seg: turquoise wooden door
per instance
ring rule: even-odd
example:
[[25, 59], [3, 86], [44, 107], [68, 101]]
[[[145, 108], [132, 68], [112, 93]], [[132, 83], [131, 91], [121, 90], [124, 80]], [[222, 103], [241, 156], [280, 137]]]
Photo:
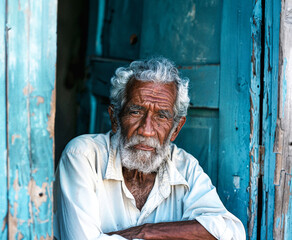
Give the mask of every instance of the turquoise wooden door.
[[[175, 143], [195, 156], [211, 178], [213, 183], [216, 187], [222, 200], [228, 209], [242, 220], [247, 230], [251, 229], [251, 235], [256, 238], [256, 218], [253, 214], [257, 212], [257, 206], [255, 200], [257, 184], [250, 180], [250, 173], [256, 165], [258, 160], [257, 148], [258, 150], [259, 93], [257, 73], [258, 69], [252, 69], [251, 59], [253, 42], [251, 28], [255, 8], [261, 10], [261, 3], [241, 1], [202, 0], [149, 0], [145, 1], [129, 0], [113, 0], [107, 1], [91, 1], [88, 52], [89, 79], [87, 83], [87, 91], [81, 96], [81, 109], [79, 129], [80, 133], [87, 132], [104, 132], [110, 129], [110, 124], [107, 112], [110, 79], [117, 67], [129, 64], [130, 61], [154, 55], [162, 55], [175, 61], [183, 76], [190, 78], [190, 91], [191, 103], [186, 124]], [[254, 224], [248, 227], [251, 218]], [[258, 60], [258, 55], [253, 57]], [[255, 73], [253, 79], [251, 73]], [[251, 160], [255, 165], [250, 164]]]
[[55, 81], [56, 47], [57, 1], [53, 0], [35, 1], [24, 0], [20, 1], [8, 0], [0, 2], [0, 129], [0, 239], [53, 239], [52, 221], [53, 209], [52, 185], [54, 178], [54, 146]]
[[[218, 124], [220, 60], [220, 46], [222, 1], [210, 1], [109, 1], [103, 6], [104, 1], [99, 1], [97, 16], [99, 20], [96, 25], [92, 24], [95, 30], [94, 34], [94, 42], [90, 36], [91, 44], [95, 46], [89, 50], [91, 69], [91, 80], [89, 88], [90, 94], [90, 102], [92, 106], [90, 131], [105, 131], [110, 128], [106, 111], [108, 102], [109, 88], [109, 81], [116, 67], [128, 64], [131, 60], [148, 57], [154, 55], [162, 55], [175, 61], [183, 76], [190, 78], [190, 87], [191, 105], [188, 120], [176, 142], [180, 146], [182, 146], [200, 160], [201, 164], [212, 179], [213, 183], [217, 186], [218, 142]], [[162, 17], [161, 12], [168, 12]], [[100, 16], [100, 11], [105, 14]]]

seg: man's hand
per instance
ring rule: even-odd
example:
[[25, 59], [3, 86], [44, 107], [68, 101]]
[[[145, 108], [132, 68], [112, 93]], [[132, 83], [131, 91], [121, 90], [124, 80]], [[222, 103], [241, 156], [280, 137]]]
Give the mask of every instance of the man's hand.
[[107, 233], [110, 235], [116, 234], [128, 239], [136, 239], [134, 238], [143, 239], [157, 239], [161, 240], [165, 239], [170, 240], [193, 240], [202, 239], [206, 240], [211, 239], [215, 239], [201, 224], [194, 220], [192, 221], [172, 222], [168, 222], [152, 224], [146, 224], [139, 226], [119, 231]]

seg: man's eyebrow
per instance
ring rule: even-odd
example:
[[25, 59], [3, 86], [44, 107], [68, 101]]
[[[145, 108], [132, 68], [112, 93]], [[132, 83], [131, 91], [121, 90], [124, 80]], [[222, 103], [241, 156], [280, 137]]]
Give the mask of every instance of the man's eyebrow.
[[133, 104], [133, 105], [128, 106], [127, 109], [129, 111], [141, 110], [145, 110], [145, 107], [141, 107], [143, 106]]
[[[127, 107], [127, 111], [134, 111], [141, 110], [145, 110], [146, 108], [142, 106], [134, 104], [131, 105]], [[167, 110], [162, 109], [158, 111], [158, 113], [163, 115], [167, 118], [169, 119], [173, 117], [173, 114], [168, 110]]]
[[174, 117], [173, 116], [169, 110], [159, 110], [158, 113], [166, 116], [166, 118], [170, 119], [170, 118]]

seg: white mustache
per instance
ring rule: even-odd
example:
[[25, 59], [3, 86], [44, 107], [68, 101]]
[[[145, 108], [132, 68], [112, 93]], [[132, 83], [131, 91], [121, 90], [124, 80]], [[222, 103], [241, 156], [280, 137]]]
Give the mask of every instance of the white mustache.
[[153, 148], [160, 148], [161, 146], [161, 145], [157, 139], [153, 138], [146, 138], [142, 136], [137, 135], [132, 137], [127, 141], [125, 141], [125, 148], [130, 148], [138, 144], [142, 144]]

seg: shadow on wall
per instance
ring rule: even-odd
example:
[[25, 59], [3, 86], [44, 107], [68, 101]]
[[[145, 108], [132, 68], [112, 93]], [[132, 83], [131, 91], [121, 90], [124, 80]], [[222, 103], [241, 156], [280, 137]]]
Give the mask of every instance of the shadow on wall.
[[88, 19], [88, 10], [89, 0], [59, 0], [58, 3], [57, 39], [57, 79], [56, 83], [57, 91], [56, 112], [55, 133], [55, 166], [57, 166], [60, 156], [64, 148], [70, 139], [76, 136], [76, 126], [78, 107], [77, 94], [82, 88], [85, 72], [85, 61], [87, 37]]

